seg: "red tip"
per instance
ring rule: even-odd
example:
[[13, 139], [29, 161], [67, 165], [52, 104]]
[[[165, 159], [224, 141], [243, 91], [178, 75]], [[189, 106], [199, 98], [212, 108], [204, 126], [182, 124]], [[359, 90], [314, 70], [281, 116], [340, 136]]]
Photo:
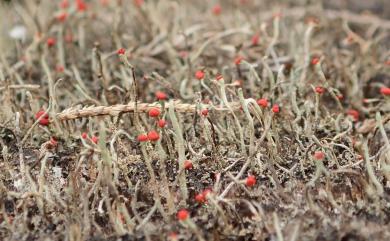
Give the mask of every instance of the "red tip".
[[50, 37], [47, 39], [47, 43], [48, 47], [51, 47], [55, 45], [56, 41], [56, 39], [52, 37]]
[[98, 137], [94, 136], [92, 136], [91, 139], [92, 142], [96, 144], [98, 143], [99, 139]]
[[140, 134], [137, 138], [137, 139], [139, 142], [143, 142], [148, 141], [148, 135], [144, 134]]
[[209, 112], [209, 110], [207, 109], [203, 109], [201, 112], [201, 113], [203, 116], [207, 116]]
[[83, 139], [87, 139], [88, 135], [86, 132], [83, 132], [81, 135], [82, 140]]
[[320, 61], [321, 60], [317, 57], [313, 57], [311, 61], [312, 66], [313, 65], [317, 65]]
[[63, 0], [60, 4], [60, 8], [63, 8], [64, 9], [69, 7], [69, 3], [68, 0]]
[[273, 104], [272, 111], [274, 113], [279, 113], [280, 112], [280, 108], [279, 105], [275, 104], [274, 106]]
[[156, 98], [160, 101], [162, 100], [166, 100], [167, 99], [167, 95], [163, 92], [161, 91], [157, 91], [155, 94]]
[[45, 126], [49, 125], [50, 121], [49, 120], [49, 115], [47, 113], [45, 114], [44, 115], [45, 111], [43, 110], [41, 110], [37, 112], [35, 116], [36, 119], [39, 119], [43, 114], [44, 116], [40, 119], [39, 123], [40, 125]]
[[234, 61], [234, 62], [236, 65], [240, 65], [242, 61], [244, 58], [241, 56], [237, 56]]
[[201, 80], [204, 78], [205, 74], [202, 70], [197, 70], [199, 71], [196, 71], [195, 75], [196, 79]]
[[380, 88], [380, 92], [382, 95], [386, 95], [386, 96], [390, 95], [390, 88], [388, 87], [382, 87]]
[[60, 73], [64, 72], [64, 67], [62, 65], [58, 65], [56, 66], [56, 70], [59, 74]]
[[140, 7], [144, 4], [144, 0], [134, 0], [134, 4], [138, 7]]
[[221, 5], [220, 4], [216, 4], [212, 9], [213, 14], [216, 15], [220, 15], [222, 11]]
[[252, 36], [251, 42], [253, 46], [255, 46], [259, 44], [260, 35], [257, 33], [256, 34]]
[[157, 122], [159, 123], [157, 123], [160, 128], [164, 128], [166, 125], [166, 121], [163, 119], [161, 119]]
[[347, 114], [352, 117], [353, 117], [354, 122], [355, 121], [358, 121], [359, 119], [360, 114], [359, 113], [357, 110], [351, 109], [347, 111]]
[[323, 160], [325, 158], [325, 154], [321, 151], [316, 151], [314, 154], [314, 158], [317, 160]]
[[57, 141], [54, 137], [51, 137], [50, 140], [50, 144], [53, 146], [57, 146], [58, 142]]
[[155, 108], [151, 108], [148, 113], [149, 113], [149, 116], [152, 117], [158, 117], [160, 115], [160, 111], [159, 109], [154, 107]]
[[87, 10], [87, 4], [82, 0], [76, 0], [76, 5], [77, 9], [79, 12], [83, 12]]
[[251, 187], [255, 185], [256, 183], [256, 179], [253, 175], [249, 175], [246, 180], [246, 186]]
[[117, 50], [117, 54], [120, 55], [124, 55], [126, 51], [124, 48], [121, 48]]
[[184, 164], [184, 168], [187, 170], [194, 168], [193, 167], [192, 161], [188, 160], [185, 160]]
[[315, 87], [315, 92], [319, 94], [323, 94], [325, 91], [326, 90], [322, 87], [318, 86], [319, 87]]
[[260, 98], [262, 99], [257, 100], [257, 104], [262, 107], [264, 108], [268, 107], [268, 100], [264, 98]]
[[153, 130], [154, 131], [150, 131], [147, 136], [150, 141], [158, 141], [160, 137], [158, 132], [157, 132]]
[[186, 209], [182, 209], [178, 211], [177, 215], [177, 219], [181, 221], [187, 220], [189, 217], [189, 213]]
[[66, 20], [67, 16], [68, 16], [66, 12], [62, 12], [64, 13], [61, 13], [58, 15], [56, 17], [58, 21], [63, 22]]
[[204, 193], [198, 193], [195, 197], [195, 201], [199, 203], [204, 203], [206, 200], [204, 195], [202, 194]]

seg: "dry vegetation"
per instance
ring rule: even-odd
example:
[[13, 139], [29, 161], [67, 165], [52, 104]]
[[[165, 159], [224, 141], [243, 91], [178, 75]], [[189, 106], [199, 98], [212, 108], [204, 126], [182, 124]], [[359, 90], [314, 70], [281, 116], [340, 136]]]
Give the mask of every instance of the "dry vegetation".
[[223, 0], [219, 1], [176, 0], [116, 0], [76, 1], [27, 0], [23, 1], [1, 1], [0, 6], [0, 159], [0, 240], [90, 240], [275, 240], [279, 241], [322, 240], [390, 240], [390, 26], [388, 1], [323, 1], [313, 1]]

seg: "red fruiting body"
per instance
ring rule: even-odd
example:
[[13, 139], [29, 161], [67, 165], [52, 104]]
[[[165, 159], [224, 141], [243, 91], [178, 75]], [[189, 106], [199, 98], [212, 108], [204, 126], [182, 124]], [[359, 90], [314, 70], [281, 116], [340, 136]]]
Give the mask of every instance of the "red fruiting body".
[[67, 34], [65, 37], [65, 42], [70, 43], [73, 41], [73, 36], [71, 34]]
[[149, 140], [148, 135], [144, 134], [140, 134], [137, 138], [138, 141], [140, 142], [144, 142]]
[[161, 119], [157, 122], [159, 123], [157, 123], [160, 128], [164, 128], [166, 125], [166, 121], [163, 119]]
[[317, 65], [320, 61], [321, 60], [317, 57], [313, 57], [311, 61], [312, 66], [313, 65]]
[[150, 141], [155, 141], [159, 140], [160, 137], [158, 132], [157, 132], [153, 130], [154, 131], [150, 131], [147, 136]]
[[264, 98], [260, 98], [262, 99], [257, 100], [257, 104], [262, 107], [264, 108], [268, 107], [268, 100]]
[[306, 19], [306, 23], [311, 24], [318, 25], [320, 21], [319, 20], [318, 18], [311, 16], [307, 18]]
[[203, 116], [207, 116], [209, 112], [209, 110], [207, 109], [203, 109], [201, 112], [201, 113]]
[[323, 94], [325, 91], [325, 89], [323, 87], [319, 86], [317, 87], [315, 87], [315, 92], [319, 94]]
[[381, 87], [380, 89], [380, 93], [383, 95], [389, 96], [390, 94], [390, 88], [388, 87]]
[[92, 142], [96, 144], [97, 144], [99, 139], [97, 138], [99, 137], [93, 136], [92, 135], [91, 140]]
[[45, 126], [46, 126], [50, 123], [49, 118], [49, 116], [46, 112], [46, 115], [44, 110], [41, 110], [37, 112], [35, 116], [36, 119], [39, 119], [42, 115], [44, 116], [40, 119], [39, 124]]
[[336, 96], [339, 100], [341, 100], [345, 97], [341, 94], [340, 94]]
[[82, 0], [76, 0], [76, 3], [77, 9], [79, 12], [83, 12], [87, 10], [87, 4]]
[[64, 9], [69, 7], [69, 3], [68, 0], [63, 0], [60, 4], [60, 8], [63, 8]]
[[282, 13], [278, 12], [273, 14], [273, 18], [281, 18], [282, 17]]
[[316, 151], [314, 154], [314, 158], [317, 160], [323, 160], [325, 158], [325, 154], [321, 151]]
[[187, 170], [192, 169], [193, 166], [192, 161], [188, 160], [185, 160], [184, 163], [184, 168]]
[[222, 10], [221, 5], [220, 4], [216, 4], [212, 9], [213, 14], [216, 15], [220, 15]]
[[168, 235], [170, 241], [177, 241], [178, 239], [177, 235], [178, 236], [175, 232], [173, 232]]
[[189, 217], [189, 213], [186, 209], [182, 209], [178, 211], [177, 215], [177, 219], [181, 221], [184, 221], [188, 219]]
[[272, 111], [274, 113], [279, 113], [280, 112], [280, 108], [279, 105], [275, 104], [274, 106], [273, 104]]
[[50, 37], [47, 39], [47, 43], [48, 47], [51, 47], [55, 45], [56, 41], [56, 39], [52, 37]]
[[195, 201], [199, 203], [204, 203], [206, 200], [205, 195], [204, 197], [203, 193], [200, 193], [195, 196]]
[[87, 139], [88, 135], [86, 132], [83, 132], [81, 135], [82, 140], [83, 139]]
[[390, 59], [386, 61], [385, 64], [385, 65], [390, 66]]
[[252, 36], [251, 42], [253, 46], [255, 46], [259, 44], [259, 40], [260, 36], [257, 32], [256, 34]]
[[223, 77], [221, 74], [219, 74], [216, 76], [216, 80], [218, 80], [218, 81], [224, 78]]
[[232, 84], [235, 86], [241, 86], [243, 81], [241, 80], [235, 80]]
[[196, 79], [201, 80], [204, 78], [205, 74], [202, 70], [197, 70], [199, 71], [196, 71], [195, 75]]
[[160, 101], [162, 100], [166, 100], [167, 99], [167, 95], [163, 92], [161, 91], [157, 91], [155, 94], [156, 98]]
[[41, 110], [37, 112], [35, 116], [36, 118], [37, 119], [41, 117], [43, 115], [44, 115], [43, 118], [44, 119], [48, 119], [49, 117], [47, 113], [45, 115], [45, 111], [43, 110]]
[[60, 73], [64, 72], [64, 67], [62, 65], [58, 65], [56, 66], [56, 70], [59, 74]]
[[158, 117], [160, 114], [160, 110], [157, 108], [151, 108], [148, 113], [149, 113], [149, 116], [152, 117]]
[[355, 39], [353, 35], [348, 35], [346, 38], [346, 42], [350, 44], [354, 43], [355, 41]]
[[121, 48], [117, 50], [117, 54], [120, 55], [124, 55], [126, 51], [124, 48]]
[[240, 65], [241, 63], [241, 62], [244, 58], [240, 56], [237, 56], [234, 61], [234, 62], [236, 65]]
[[54, 137], [51, 137], [50, 139], [50, 143], [52, 146], [56, 146], [58, 143]]
[[358, 121], [359, 119], [359, 115], [360, 115], [358, 111], [353, 109], [351, 109], [347, 111], [347, 113], [348, 115], [353, 117], [354, 121]]
[[62, 12], [64, 13], [61, 13], [58, 15], [56, 17], [58, 21], [63, 22], [66, 20], [67, 16], [68, 16], [66, 12]]
[[145, 0], [134, 0], [134, 4], [138, 7], [141, 7], [143, 5], [144, 1]]
[[246, 179], [246, 183], [245, 181], [246, 186], [251, 187], [255, 185], [256, 183], [256, 179], [253, 175], [249, 175]]
[[40, 125], [44, 126], [48, 126], [50, 123], [49, 119], [44, 119], [44, 118], [40, 120], [39, 123]]
[[107, 6], [109, 4], [109, 0], [100, 0], [101, 5], [103, 6]]
[[182, 59], [184, 59], [188, 57], [188, 52], [186, 51], [180, 51], [179, 54]]

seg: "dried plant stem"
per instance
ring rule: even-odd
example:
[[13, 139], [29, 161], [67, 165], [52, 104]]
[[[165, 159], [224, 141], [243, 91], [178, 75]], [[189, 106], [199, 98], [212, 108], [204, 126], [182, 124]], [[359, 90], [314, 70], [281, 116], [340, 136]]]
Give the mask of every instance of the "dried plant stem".
[[[87, 107], [80, 109], [70, 108], [56, 114], [58, 120], [63, 121], [89, 117], [105, 115], [116, 116], [120, 113], [135, 112], [136, 105], [133, 101], [128, 104], [124, 105], [102, 106], [95, 106]], [[196, 104], [189, 104], [181, 103], [177, 101], [165, 104], [165, 109], [169, 109], [171, 105], [175, 108], [175, 111], [183, 113], [195, 113], [196, 109]], [[157, 103], [137, 103], [137, 113], [145, 113], [149, 111], [152, 107], [162, 108], [161, 104], [156, 102]], [[205, 108], [211, 108], [217, 111], [228, 111], [239, 110], [240, 106], [240, 102], [230, 102], [229, 105], [231, 109], [224, 107], [216, 107], [209, 105], [204, 105]]]
[[8, 88], [11, 89], [17, 90], [22, 89], [34, 90], [38, 90], [42, 87], [40, 85], [28, 84], [23, 84], [21, 85], [9, 85], [5, 87], [0, 87], [0, 91], [2, 91]]

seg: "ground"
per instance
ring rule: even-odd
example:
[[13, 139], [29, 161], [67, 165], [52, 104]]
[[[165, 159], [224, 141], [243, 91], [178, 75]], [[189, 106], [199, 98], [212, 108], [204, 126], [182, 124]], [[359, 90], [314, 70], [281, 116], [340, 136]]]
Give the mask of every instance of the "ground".
[[0, 1], [0, 124], [0, 240], [89, 240], [275, 240], [279, 241], [324, 240], [360, 241], [367, 240], [390, 240], [390, 5], [389, 1], [229, 0], [214, 1], [88, 0], [32, 1]]

